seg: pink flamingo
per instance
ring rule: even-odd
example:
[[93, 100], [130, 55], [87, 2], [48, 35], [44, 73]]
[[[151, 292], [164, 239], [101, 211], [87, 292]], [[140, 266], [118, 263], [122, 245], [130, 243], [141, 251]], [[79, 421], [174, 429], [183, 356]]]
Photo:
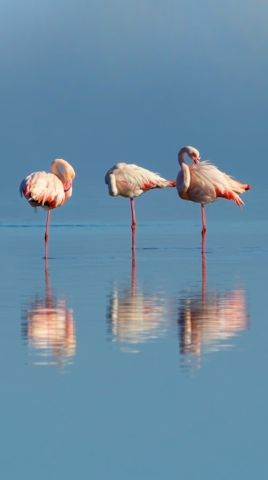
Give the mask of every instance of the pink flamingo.
[[21, 196], [23, 195], [32, 207], [41, 207], [47, 210], [46, 226], [45, 231], [45, 259], [48, 259], [48, 243], [49, 233], [50, 211], [55, 208], [62, 206], [72, 195], [72, 182], [75, 177], [75, 172], [72, 166], [68, 162], [63, 159], [55, 159], [51, 164], [51, 174], [44, 171], [33, 172], [22, 180], [20, 187]]
[[130, 199], [132, 222], [131, 226], [132, 232], [132, 249], [135, 249], [136, 245], [135, 239], [136, 225], [136, 215], [134, 202], [134, 198], [139, 196], [149, 190], [157, 188], [175, 187], [177, 182], [164, 179], [157, 174], [134, 164], [119, 163], [107, 171], [105, 178], [105, 182], [108, 186], [110, 196], [122, 196]]
[[[206, 223], [205, 210], [205, 204], [214, 202], [219, 197], [225, 198], [229, 200], [233, 200], [239, 207], [243, 207], [244, 203], [238, 194], [250, 189], [250, 185], [240, 183], [227, 174], [221, 171], [215, 166], [206, 161], [201, 161], [200, 153], [197, 149], [191, 146], [186, 146], [181, 148], [178, 154], [178, 159], [181, 169], [177, 177], [177, 190], [180, 197], [185, 200], [196, 202], [201, 204], [202, 222], [202, 253], [205, 252]], [[185, 153], [189, 156], [193, 163], [189, 166], [185, 161]]]

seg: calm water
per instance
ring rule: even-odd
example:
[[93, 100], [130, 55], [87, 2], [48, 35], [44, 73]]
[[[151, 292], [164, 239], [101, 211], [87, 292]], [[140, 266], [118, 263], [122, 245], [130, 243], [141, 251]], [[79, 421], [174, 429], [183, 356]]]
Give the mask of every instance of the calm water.
[[266, 316], [267, 282], [267, 225], [263, 223], [211, 223], [209, 227], [206, 259], [201, 257], [199, 245], [199, 225], [188, 222], [139, 225], [136, 258], [131, 258], [129, 225], [104, 225], [64, 226], [51, 228], [50, 260], [46, 270], [43, 259], [43, 228], [7, 226], [1, 227], [1, 308], [0, 361], [2, 415], [1, 422], [1, 469], [4, 480], [19, 478], [36, 479], [72, 479], [83, 472], [84, 478], [143, 479], [266, 479], [268, 472], [266, 437], [268, 390], [267, 373], [267, 320]]

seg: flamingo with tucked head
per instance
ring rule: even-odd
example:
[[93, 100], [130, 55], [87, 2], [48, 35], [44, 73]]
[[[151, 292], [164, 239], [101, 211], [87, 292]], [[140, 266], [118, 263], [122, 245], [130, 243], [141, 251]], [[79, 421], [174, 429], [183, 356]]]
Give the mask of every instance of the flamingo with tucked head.
[[168, 180], [149, 170], [134, 164], [118, 163], [110, 169], [107, 172], [105, 176], [105, 182], [108, 186], [110, 196], [122, 196], [130, 199], [132, 222], [131, 226], [132, 232], [132, 251], [136, 246], [135, 238], [136, 226], [136, 216], [134, 198], [139, 196], [148, 191], [156, 188], [175, 187], [177, 182]]
[[[244, 203], [238, 194], [240, 194], [250, 189], [250, 185], [241, 183], [233, 178], [229, 175], [219, 170], [218, 168], [207, 161], [201, 161], [200, 153], [197, 149], [191, 146], [186, 146], [181, 148], [178, 154], [178, 159], [181, 169], [177, 177], [177, 190], [180, 197], [185, 200], [196, 202], [201, 204], [202, 220], [202, 253], [205, 253], [205, 241], [207, 226], [206, 228], [205, 205], [211, 203], [221, 197], [229, 200], [233, 200], [239, 207], [243, 207]], [[192, 165], [188, 165], [185, 160], [186, 153], [192, 161]]]
[[65, 159], [55, 159], [51, 164], [51, 173], [40, 171], [34, 172], [25, 177], [20, 184], [20, 192], [22, 197], [23, 195], [32, 207], [41, 207], [47, 210], [46, 226], [45, 231], [45, 259], [48, 259], [48, 243], [49, 233], [50, 211], [55, 208], [62, 206], [72, 195], [72, 182], [75, 177], [75, 172], [72, 166]]

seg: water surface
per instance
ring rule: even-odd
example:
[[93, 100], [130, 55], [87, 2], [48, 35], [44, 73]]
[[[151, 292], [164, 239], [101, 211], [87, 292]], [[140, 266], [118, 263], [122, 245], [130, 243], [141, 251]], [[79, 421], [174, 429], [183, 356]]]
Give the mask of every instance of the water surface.
[[43, 227], [1, 226], [1, 354], [0, 371], [2, 387], [1, 469], [6, 480], [21, 477], [45, 479], [73, 478], [82, 471], [87, 477], [125, 479], [199, 478], [214, 479], [244, 478], [267, 478], [266, 431], [268, 390], [266, 376], [267, 355], [266, 296], [268, 249], [263, 240], [268, 235], [265, 222], [246, 225], [213, 223], [208, 233], [206, 258], [201, 256], [199, 226], [189, 222], [140, 224], [138, 229], [136, 257], [131, 255], [129, 226], [104, 224], [51, 227], [50, 256], [46, 270], [43, 258]]

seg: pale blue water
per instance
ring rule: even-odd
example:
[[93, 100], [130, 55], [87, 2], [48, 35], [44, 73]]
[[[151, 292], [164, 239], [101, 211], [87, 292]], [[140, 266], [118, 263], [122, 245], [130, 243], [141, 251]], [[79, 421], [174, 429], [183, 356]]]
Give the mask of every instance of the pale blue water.
[[268, 226], [263, 222], [243, 224], [210, 222], [206, 260], [207, 278], [202, 280], [202, 261], [199, 246], [199, 226], [189, 222], [176, 223], [143, 223], [138, 228], [138, 244], [135, 270], [131, 259], [129, 226], [103, 224], [55, 227], [51, 229], [49, 269], [45, 272], [43, 255], [43, 227], [2, 227], [0, 231], [1, 271], [1, 302], [0, 363], [2, 416], [1, 421], [1, 473], [4, 478], [53, 479], [78, 477], [124, 479], [149, 479], [178, 478], [197, 479], [266, 479], [268, 470], [266, 438], [268, 389], [267, 378], [267, 340], [266, 297], [268, 248], [265, 242]]

